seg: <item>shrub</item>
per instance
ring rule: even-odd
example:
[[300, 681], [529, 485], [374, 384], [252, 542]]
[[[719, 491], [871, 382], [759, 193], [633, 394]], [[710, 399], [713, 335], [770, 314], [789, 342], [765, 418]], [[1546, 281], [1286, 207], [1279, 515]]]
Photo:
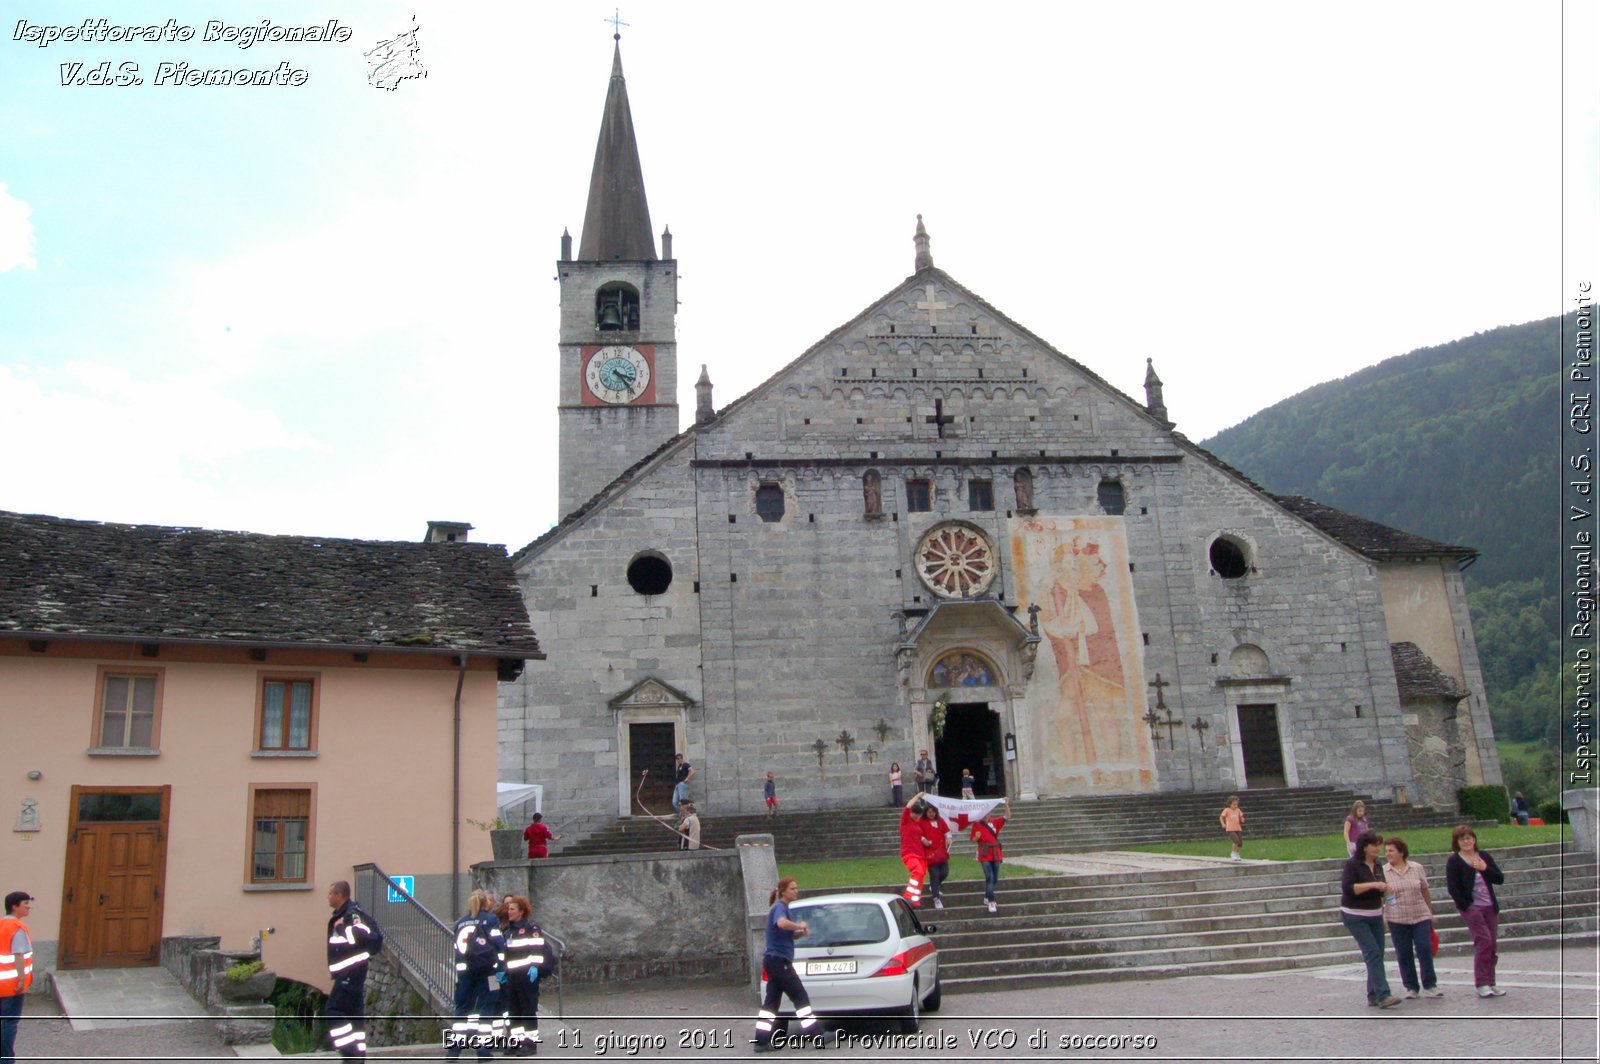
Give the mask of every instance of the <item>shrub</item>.
[[267, 1001], [276, 1007], [276, 1018], [272, 1035], [272, 1044], [282, 1054], [309, 1053], [320, 1047], [318, 1026], [326, 996], [315, 988], [292, 980], [280, 978]]
[[1537, 816], [1544, 820], [1546, 824], [1559, 824], [1568, 822], [1568, 815], [1562, 807], [1559, 797], [1541, 801], [1537, 807]]
[[1467, 821], [1482, 820], [1493, 820], [1503, 823], [1511, 821], [1509, 800], [1505, 787], [1496, 785], [1467, 786], [1458, 790], [1458, 803], [1463, 819]]
[[246, 961], [240, 961], [227, 968], [224, 974], [227, 980], [231, 982], [244, 982], [257, 973], [265, 969], [265, 964], [260, 959]]

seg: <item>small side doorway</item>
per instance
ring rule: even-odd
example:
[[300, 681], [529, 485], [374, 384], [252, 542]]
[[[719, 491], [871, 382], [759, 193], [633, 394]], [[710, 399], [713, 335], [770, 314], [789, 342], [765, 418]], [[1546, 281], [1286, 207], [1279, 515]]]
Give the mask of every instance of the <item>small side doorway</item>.
[[58, 965], [64, 969], [158, 965], [162, 927], [167, 825], [170, 809], [170, 787], [106, 787], [72, 786]]
[[979, 797], [998, 798], [1006, 795], [1005, 767], [999, 714], [986, 703], [953, 703], [948, 706], [943, 736], [935, 741], [935, 756], [939, 774], [938, 794], [951, 797], [960, 797], [962, 769], [970, 769], [975, 779], [974, 796]]
[[[629, 815], [640, 815], [645, 811], [660, 816], [672, 816], [671, 796], [675, 782], [676, 728], [670, 721], [628, 724], [630, 786], [638, 798], [630, 797]], [[644, 810], [639, 809], [639, 803], [643, 804]], [[641, 775], [647, 769], [648, 775]]]
[[1242, 704], [1237, 707], [1238, 720], [1246, 787], [1280, 787], [1287, 786], [1277, 714], [1277, 706], [1273, 704]]

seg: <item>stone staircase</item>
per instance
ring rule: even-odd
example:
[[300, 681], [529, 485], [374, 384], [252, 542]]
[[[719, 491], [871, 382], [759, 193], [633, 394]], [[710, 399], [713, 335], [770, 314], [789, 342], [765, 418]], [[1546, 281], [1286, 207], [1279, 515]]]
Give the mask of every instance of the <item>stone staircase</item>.
[[[952, 993], [1177, 975], [1237, 973], [1359, 962], [1355, 946], [1339, 920], [1337, 906], [1340, 859], [1312, 861], [1234, 864], [1223, 860], [1203, 868], [1127, 873], [1001, 879], [998, 914], [984, 910], [981, 880], [944, 884], [945, 910], [923, 909], [923, 918], [936, 926], [944, 988]], [[1600, 890], [1595, 859], [1549, 844], [1496, 850], [1507, 883], [1496, 891], [1502, 903], [1501, 944], [1548, 942], [1600, 934]], [[1471, 953], [1470, 936], [1443, 887], [1443, 855], [1420, 855], [1434, 889], [1442, 953]], [[858, 889], [898, 892], [902, 882]]]
[[[1225, 855], [1227, 843], [1216, 821], [1227, 793], [1182, 793], [1072, 797], [1013, 804], [1014, 819], [1005, 828], [1006, 854], [1070, 853], [1125, 848], [1141, 844], [1188, 840], [1214, 840]], [[894, 856], [898, 854], [898, 810], [887, 805], [878, 808], [784, 813], [775, 818], [754, 814], [721, 817], [702, 811], [702, 839], [707, 845], [729, 849], [740, 834], [772, 833], [780, 862]], [[1240, 800], [1247, 815], [1246, 853], [1249, 839], [1337, 832], [1354, 801], [1360, 798], [1367, 803], [1370, 821], [1381, 831], [1398, 832], [1420, 826], [1450, 826], [1460, 821], [1457, 813], [1395, 803], [1332, 787], [1246, 790]], [[656, 822], [642, 818], [621, 818], [609, 826], [552, 848], [552, 856], [593, 856], [675, 849], [675, 836]], [[970, 851], [970, 844], [958, 841], [957, 852]]]

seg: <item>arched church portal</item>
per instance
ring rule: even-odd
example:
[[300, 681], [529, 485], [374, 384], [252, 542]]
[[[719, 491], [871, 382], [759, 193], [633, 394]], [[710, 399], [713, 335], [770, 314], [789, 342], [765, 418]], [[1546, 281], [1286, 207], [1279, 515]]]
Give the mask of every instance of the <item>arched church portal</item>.
[[935, 703], [934, 715], [943, 707], [943, 731], [934, 738], [934, 754], [939, 773], [938, 794], [953, 797], [960, 796], [963, 770], [969, 770], [975, 781], [975, 797], [998, 797], [1007, 794], [1003, 717], [1005, 695], [999, 671], [986, 656], [971, 650], [955, 649], [938, 656], [927, 675], [928, 690], [944, 692]]

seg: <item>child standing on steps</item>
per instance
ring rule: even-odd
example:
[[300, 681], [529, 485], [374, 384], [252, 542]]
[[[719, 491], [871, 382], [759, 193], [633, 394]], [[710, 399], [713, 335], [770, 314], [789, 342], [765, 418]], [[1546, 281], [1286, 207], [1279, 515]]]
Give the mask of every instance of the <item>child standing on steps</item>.
[[962, 771], [961, 784], [961, 797], [965, 800], [970, 800], [974, 799], [975, 779], [969, 769], [964, 768]]
[[768, 773], [764, 786], [764, 796], [768, 817], [773, 819], [776, 815], [778, 801], [773, 771]]
[[1231, 795], [1219, 816], [1219, 822], [1232, 843], [1231, 861], [1241, 861], [1245, 815], [1240, 807], [1240, 798], [1236, 795]]

